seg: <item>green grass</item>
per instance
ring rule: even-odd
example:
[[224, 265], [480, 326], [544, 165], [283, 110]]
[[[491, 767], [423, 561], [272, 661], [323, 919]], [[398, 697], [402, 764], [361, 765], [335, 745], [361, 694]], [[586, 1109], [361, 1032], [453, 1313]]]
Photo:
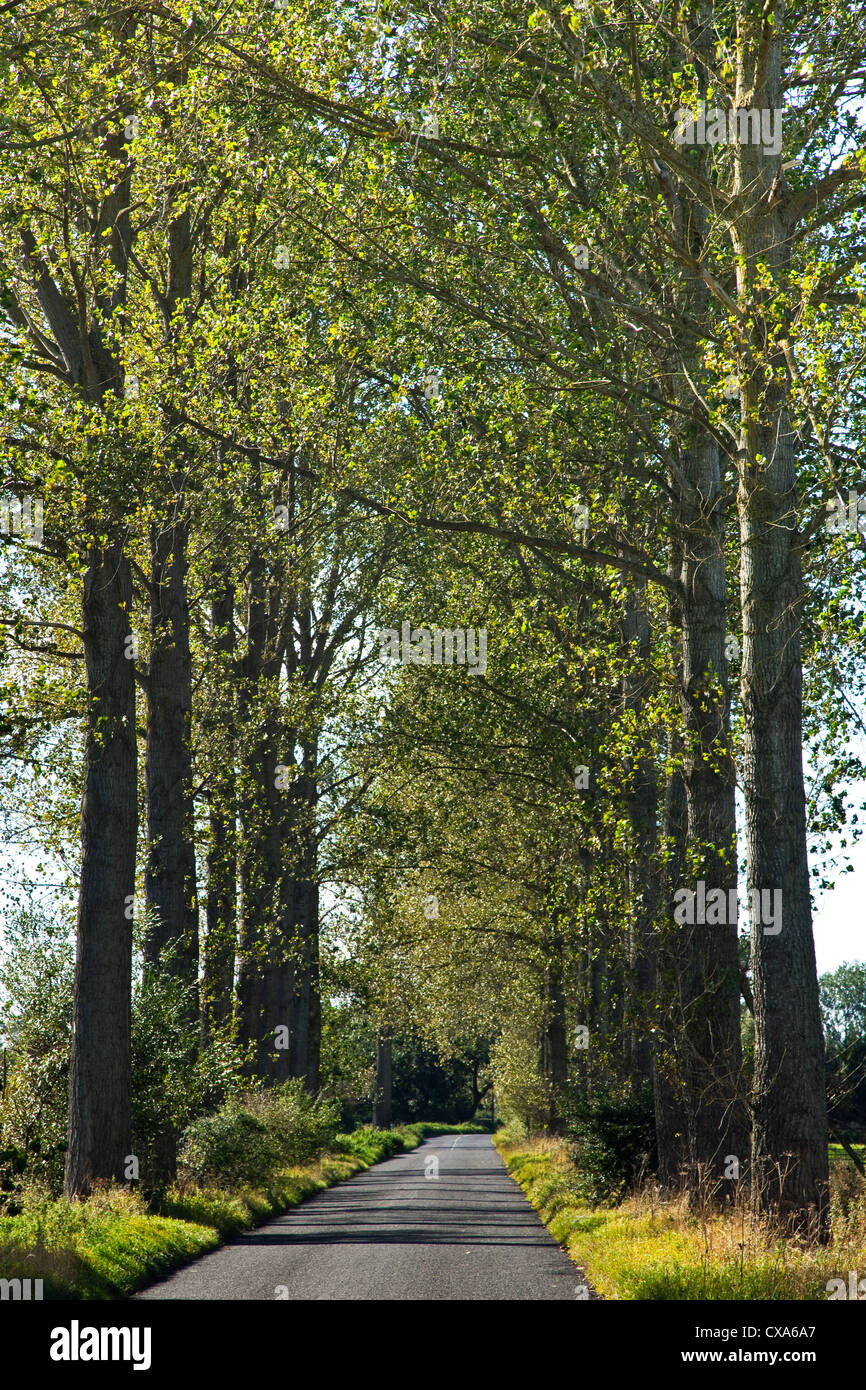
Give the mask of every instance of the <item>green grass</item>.
[[[828, 1147], [830, 1161], [843, 1161], [851, 1164], [851, 1159], [841, 1144], [831, 1143]], [[853, 1143], [850, 1146], [861, 1160], [866, 1164], [866, 1145]]]
[[79, 1203], [30, 1197], [20, 1215], [0, 1217], [0, 1277], [42, 1279], [44, 1298], [107, 1299], [125, 1296], [165, 1273], [219, 1246], [223, 1241], [301, 1203], [306, 1198], [394, 1154], [412, 1150], [426, 1138], [440, 1134], [484, 1132], [481, 1126], [421, 1122], [386, 1131], [366, 1127], [336, 1138], [335, 1150], [312, 1162], [276, 1173], [264, 1187], [204, 1188], [187, 1184], [170, 1188], [152, 1213], [137, 1194], [126, 1188], [110, 1188]]
[[74, 1205], [63, 1200], [35, 1202], [17, 1216], [0, 1218], [0, 1271], [5, 1278], [43, 1278], [45, 1298], [109, 1298], [129, 1294], [149, 1280], [219, 1245], [219, 1234], [207, 1225], [148, 1215], [140, 1198], [126, 1190], [114, 1189]]
[[170, 1188], [160, 1203], [159, 1214], [181, 1221], [214, 1228], [220, 1237], [228, 1238], [251, 1228], [272, 1216], [299, 1204], [302, 1200], [370, 1165], [359, 1158], [347, 1155], [328, 1155], [315, 1162], [285, 1171], [273, 1176], [264, 1188], [241, 1187], [230, 1191], [216, 1187], [183, 1186]]
[[833, 1200], [834, 1239], [830, 1247], [810, 1249], [797, 1242], [781, 1238], [766, 1227], [752, 1224], [744, 1212], [708, 1212], [702, 1216], [688, 1211], [684, 1201], [660, 1202], [651, 1190], [629, 1198], [617, 1207], [589, 1207], [579, 1192], [579, 1177], [566, 1144], [556, 1140], [520, 1140], [510, 1143], [499, 1134], [493, 1139], [508, 1168], [551, 1232], [604, 1298], [626, 1300], [827, 1300], [827, 1281], [866, 1266], [866, 1197], [838, 1191]]

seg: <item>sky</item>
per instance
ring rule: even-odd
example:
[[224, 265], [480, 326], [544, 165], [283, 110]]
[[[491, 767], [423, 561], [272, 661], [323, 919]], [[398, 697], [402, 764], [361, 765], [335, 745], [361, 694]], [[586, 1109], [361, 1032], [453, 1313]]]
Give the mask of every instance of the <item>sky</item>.
[[825, 894], [813, 919], [813, 928], [819, 974], [831, 971], [844, 961], [866, 960], [866, 837], [850, 853], [853, 872], [841, 876], [832, 892]]

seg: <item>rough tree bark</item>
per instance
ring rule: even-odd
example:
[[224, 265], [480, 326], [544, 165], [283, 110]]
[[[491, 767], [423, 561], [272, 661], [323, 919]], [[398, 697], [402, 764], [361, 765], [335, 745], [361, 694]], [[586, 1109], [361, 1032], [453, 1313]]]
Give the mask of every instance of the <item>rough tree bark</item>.
[[[84, 1197], [98, 1180], [123, 1181], [131, 1143], [131, 1034], [130, 1013], [132, 926], [138, 810], [134, 667], [130, 652], [131, 574], [126, 552], [126, 525], [110, 501], [103, 511], [97, 502], [98, 515], [83, 517], [86, 541], [82, 602], [86, 688], [83, 779], [80, 825], [81, 855], [69, 1086], [69, 1124], [64, 1186], [67, 1198]], [[39, 253], [30, 228], [21, 229], [25, 266], [33, 278], [49, 336], [38, 335], [37, 357], [52, 338], [51, 355], [77, 397], [92, 405], [123, 393], [123, 371], [107, 346], [106, 327], [124, 308], [132, 240], [130, 167], [121, 132], [105, 136], [105, 153], [117, 175], [87, 230], [93, 237], [92, 255], [98, 265], [106, 254], [114, 272], [111, 290], [94, 287], [81, 302], [70, 304]], [[135, 17], [124, 16], [113, 24], [119, 52], [135, 29]], [[69, 203], [77, 206], [78, 188]]]
[[[781, 930], [776, 932], [752, 916], [752, 959], [755, 1029], [754, 1123], [752, 1153], [753, 1195], [757, 1206], [778, 1213], [800, 1229], [824, 1238], [827, 1227], [828, 1153], [823, 1041], [811, 920], [802, 757], [802, 677], [800, 628], [804, 589], [798, 545], [795, 441], [789, 411], [786, 361], [779, 340], [786, 326], [767, 332], [775, 306], [768, 304], [786, 280], [793, 238], [783, 196], [782, 155], [755, 143], [735, 145], [735, 190], [742, 210], [730, 228], [737, 259], [738, 296], [744, 313], [738, 503], [741, 545], [740, 591], [743, 616], [742, 696], [744, 724], [743, 774], [745, 789], [749, 888], [781, 894]], [[765, 15], [740, 13], [735, 105], [780, 112], [783, 5], [774, 3]]]
[[[657, 785], [654, 760], [651, 756], [640, 756], [632, 785], [627, 796], [627, 807], [632, 830], [634, 850], [627, 871], [627, 887], [631, 916], [628, 925], [628, 974], [624, 1042], [626, 1067], [633, 1092], [652, 1084], [653, 1067], [649, 1007], [654, 990], [653, 931], [658, 905], [657, 830]], [[644, 584], [629, 590], [622, 631], [623, 641], [633, 652], [624, 681], [623, 706], [639, 716], [644, 704], [651, 653], [651, 633], [646, 601], [646, 588]]]
[[82, 602], [87, 698], [81, 826], [81, 860], [69, 1091], [70, 1105], [64, 1192], [70, 1199], [87, 1195], [97, 1180], [122, 1181], [131, 1143], [130, 1056], [130, 992], [132, 945], [132, 919], [137, 823], [137, 764], [134, 673], [127, 642], [132, 598], [131, 573], [120, 541], [107, 548], [88, 552]]
[[[184, 469], [179, 465], [169, 473], [170, 495], [159, 502], [150, 533], [151, 569], [149, 589], [151, 646], [147, 680], [147, 716], [145, 770], [147, 813], [148, 853], [145, 876], [145, 899], [150, 915], [144, 946], [145, 971], [158, 965], [189, 988], [189, 1018], [197, 1018], [198, 961], [199, 957], [191, 736], [192, 690], [189, 601], [187, 590], [187, 552], [189, 528]], [[187, 311], [192, 289], [193, 253], [189, 213], [186, 209], [171, 220], [167, 236], [167, 292], [161, 301], [166, 345], [171, 346], [177, 330], [177, 317]]]
[[[681, 500], [682, 554], [682, 667], [680, 697], [683, 716], [683, 779], [686, 799], [688, 858], [684, 886], [693, 887], [698, 880], [727, 894], [737, 886], [734, 778], [730, 749], [726, 635], [726, 587], [719, 448], [707, 431], [696, 428], [682, 450], [684, 470], [694, 494]], [[684, 967], [680, 977], [681, 1050], [687, 1125], [687, 1161], [690, 1190], [696, 1190], [701, 1179], [712, 1186], [722, 1181], [728, 1156], [736, 1156], [744, 1173], [748, 1154], [749, 1128], [741, 1071], [738, 933], [736, 915], [723, 923], [682, 927]]]
[[145, 970], [159, 966], [180, 980], [189, 990], [189, 1017], [197, 1018], [198, 948], [198, 918], [193, 818], [191, 738], [192, 704], [188, 598], [186, 588], [186, 527], [181, 521], [164, 526], [153, 524], [150, 605], [151, 648], [147, 679], [147, 717], [145, 767], [148, 849], [145, 877], [145, 898], [150, 916], [144, 944]]
[[373, 1127], [390, 1130], [392, 1123], [393, 1068], [392, 1061], [392, 1031], [387, 1028], [380, 1032], [377, 1042], [377, 1061], [375, 1091], [372, 1118]]
[[289, 1048], [286, 1064], [287, 1075], [303, 1078], [308, 1089], [313, 1092], [318, 1089], [321, 1045], [321, 1009], [319, 975], [319, 909], [317, 811], [318, 794], [316, 776], [318, 757], [318, 741], [313, 738], [303, 746], [300, 773], [293, 783], [289, 822], [284, 838], [282, 938], [287, 957], [282, 1005], [289, 1028]]
[[277, 729], [274, 713], [261, 707], [268, 697], [266, 684], [275, 673], [275, 663], [270, 649], [272, 636], [263, 557], [255, 550], [250, 560], [247, 593], [247, 636], [239, 686], [238, 730], [248, 741], [242, 754], [238, 788], [238, 817], [240, 841], [238, 864], [239, 903], [237, 1016], [240, 1041], [254, 1046], [249, 1072], [274, 1080], [279, 1079], [279, 1061], [273, 1029], [280, 1010], [273, 1003], [281, 961], [276, 935], [279, 906], [277, 897], [281, 872], [279, 792], [277, 788]]
[[[689, 268], [682, 272], [681, 330], [671, 364], [671, 391], [682, 413], [674, 447], [678, 468], [669, 481], [676, 500], [672, 559], [680, 590], [674, 625], [680, 629], [679, 699], [682, 721], [682, 775], [668, 786], [673, 833], [685, 829], [685, 842], [671, 863], [681, 876], [670, 887], [693, 887], [699, 879], [727, 894], [737, 888], [735, 782], [730, 749], [730, 696], [728, 675], [725, 534], [720, 449], [693, 384], [703, 379], [699, 339], [709, 320], [710, 296], [704, 278]], [[676, 1106], [670, 1121], [662, 1117], [659, 1147], [660, 1167], [669, 1182], [687, 1180], [691, 1192], [722, 1181], [727, 1157], [735, 1155], [745, 1170], [749, 1122], [743, 1091], [740, 1034], [738, 931], [736, 918], [713, 926], [669, 926], [667, 958], [671, 1016], [666, 1027], [668, 1056], [676, 1059], [676, 1073], [658, 1093]], [[687, 185], [665, 186], [672, 235], [688, 268], [702, 264], [707, 245], [707, 211]], [[688, 22], [689, 51], [697, 57], [698, 92], [705, 99], [714, 64], [714, 34], [710, 7], [701, 7]], [[709, 176], [709, 150], [695, 149], [698, 174]], [[662, 1153], [670, 1139], [675, 1147]]]
[[258, 739], [242, 770], [238, 801], [241, 850], [239, 857], [239, 911], [237, 1008], [240, 1040], [254, 1047], [249, 1071], [271, 1081], [286, 1079], [285, 1046], [278, 1047], [276, 1028], [287, 1024], [283, 1002], [287, 964], [285, 949], [279, 933], [281, 864], [280, 814], [277, 806], [276, 769], [273, 740], [265, 736]]
[[[203, 1036], [206, 1041], [229, 1024], [232, 1016], [235, 963], [237, 943], [237, 822], [233, 751], [232, 756], [214, 768], [210, 791], [208, 844], [206, 855], [207, 892], [202, 992], [202, 1016]], [[230, 584], [223, 582], [211, 605], [211, 624], [217, 658], [231, 663], [234, 650], [234, 591]], [[229, 727], [229, 743], [233, 743], [231, 728], [233, 721], [230, 699], [224, 702], [217, 695], [217, 705]]]
[[552, 1134], [564, 1134], [567, 1124], [563, 1109], [568, 1080], [568, 1047], [564, 982], [564, 938], [561, 929], [551, 932], [545, 945], [546, 965], [543, 984], [544, 1021], [541, 1035], [540, 1068], [547, 1087], [548, 1100], [545, 1118], [545, 1129]]
[[679, 731], [673, 730], [670, 735], [668, 754], [672, 766], [666, 782], [661, 837], [665, 858], [662, 892], [665, 909], [656, 956], [657, 996], [663, 1021], [655, 1034], [654, 1053], [654, 1108], [659, 1182], [664, 1187], [673, 1189], [681, 1185], [687, 1172], [690, 1154], [688, 1108], [684, 1102], [685, 1080], [679, 1045], [684, 1036], [677, 1003], [680, 994], [681, 950], [681, 929], [673, 926], [673, 893], [683, 880], [687, 838], [686, 794], [680, 766], [681, 742]]

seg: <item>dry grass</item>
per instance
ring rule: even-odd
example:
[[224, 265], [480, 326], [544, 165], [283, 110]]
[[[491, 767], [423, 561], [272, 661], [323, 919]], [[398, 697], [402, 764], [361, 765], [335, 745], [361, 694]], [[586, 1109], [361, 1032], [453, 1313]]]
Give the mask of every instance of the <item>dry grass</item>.
[[827, 1300], [829, 1279], [848, 1281], [849, 1270], [866, 1274], [866, 1185], [850, 1166], [834, 1163], [831, 1187], [833, 1236], [829, 1246], [819, 1247], [782, 1235], [767, 1222], [752, 1219], [742, 1198], [726, 1211], [715, 1210], [708, 1201], [690, 1210], [686, 1195], [664, 1200], [651, 1182], [615, 1208], [589, 1207], [578, 1193], [577, 1174], [567, 1142], [542, 1138], [511, 1144], [496, 1140], [508, 1167], [557, 1240], [586, 1273], [590, 1283], [606, 1298], [675, 1300], [762, 1299]]

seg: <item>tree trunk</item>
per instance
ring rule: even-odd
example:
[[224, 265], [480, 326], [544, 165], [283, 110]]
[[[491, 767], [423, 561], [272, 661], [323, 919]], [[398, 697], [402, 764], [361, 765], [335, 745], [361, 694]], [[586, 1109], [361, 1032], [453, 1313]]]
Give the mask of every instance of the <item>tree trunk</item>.
[[680, 731], [672, 731], [670, 738], [669, 757], [673, 764], [665, 789], [662, 841], [667, 858], [664, 882], [665, 915], [656, 956], [657, 997], [662, 1021], [656, 1030], [654, 1046], [654, 1107], [659, 1182], [664, 1188], [676, 1189], [685, 1181], [689, 1164], [689, 1125], [684, 1097], [685, 1085], [682, 1060], [685, 1032], [680, 1014], [681, 930], [673, 924], [673, 892], [683, 879], [687, 833], [687, 813], [685, 785], [677, 762], [681, 749]]
[[69, 1088], [70, 1106], [64, 1193], [69, 1198], [84, 1197], [98, 1180], [122, 1181], [131, 1145], [130, 1058], [130, 1008], [132, 924], [137, 828], [137, 764], [134, 673], [128, 642], [132, 595], [131, 572], [120, 541], [103, 550], [89, 550], [84, 583], [82, 608], [87, 695], [81, 828], [82, 856], [78, 908], [72, 1039]]
[[[206, 860], [207, 878], [206, 925], [202, 990], [202, 1014], [203, 1036], [206, 1041], [228, 1025], [232, 1017], [235, 962], [237, 943], [237, 841], [233, 717], [230, 697], [225, 701], [218, 699], [218, 707], [229, 725], [229, 755], [214, 772], [209, 803], [209, 836]], [[220, 594], [212, 602], [212, 625], [216, 654], [230, 661], [234, 648], [233, 629], [234, 595], [230, 585], [223, 584]]]
[[206, 1041], [226, 1027], [232, 1018], [237, 925], [237, 910], [235, 877], [236, 825], [232, 787], [223, 783], [218, 787], [209, 814], [209, 837], [206, 861], [208, 884], [206, 908], [206, 931], [202, 991], [203, 1036]]
[[316, 778], [318, 758], [318, 740], [312, 739], [303, 748], [302, 772], [293, 785], [290, 858], [287, 877], [292, 916], [288, 925], [291, 971], [289, 1008], [291, 1027], [290, 1074], [304, 1079], [308, 1089], [313, 1093], [318, 1089], [321, 1043], [321, 1008], [319, 974], [319, 910], [317, 814], [318, 794]]
[[277, 755], [280, 728], [277, 713], [270, 705], [279, 663], [269, 651], [272, 636], [263, 558], [257, 550], [250, 560], [248, 587], [247, 642], [238, 702], [238, 734], [245, 740], [238, 782], [238, 812], [240, 840], [238, 867], [239, 901], [237, 1020], [240, 1042], [253, 1045], [253, 1057], [247, 1068], [248, 1074], [276, 1082], [285, 1076], [285, 1038], [275, 1036], [275, 1027], [286, 1025], [281, 1013], [282, 973], [285, 969], [285, 952], [279, 937], [281, 863], [281, 799], [286, 793], [277, 788]]
[[[742, 677], [746, 827], [750, 890], [767, 894], [771, 917], [776, 893], [781, 893], [781, 922], [752, 921], [752, 961], [755, 1020], [753, 1195], [756, 1206], [779, 1214], [803, 1231], [824, 1238], [827, 1227], [828, 1155], [823, 1041], [811, 921], [802, 758], [802, 676], [800, 627], [804, 593], [798, 544], [795, 444], [787, 403], [786, 361], [778, 340], [785, 335], [784, 324], [767, 332], [777, 305], [775, 301], [790, 265], [791, 234], [777, 190], [782, 182], [781, 156], [746, 143], [734, 146], [737, 195], [743, 207], [731, 230], [737, 261], [738, 294], [754, 328], [740, 367], [742, 423], [739, 457], [740, 583], [744, 626]], [[782, 18], [778, 11], [773, 35], [765, 45], [760, 13], [739, 18], [743, 30], [737, 77], [737, 105], [780, 111]]]
[[[708, 433], [698, 429], [682, 451], [684, 471], [696, 495], [681, 502], [683, 542], [682, 574], [683, 667], [681, 685], [684, 754], [683, 773], [687, 809], [688, 869], [684, 887], [703, 881], [707, 890], [722, 889], [729, 908], [736, 896], [737, 878], [734, 772], [730, 755], [729, 706], [726, 645], [726, 580], [718, 446]], [[749, 1126], [742, 1081], [737, 913], [727, 911], [725, 923], [683, 927], [682, 1026], [688, 1031], [683, 1040], [690, 1190], [723, 1182], [728, 1159], [734, 1155], [745, 1172], [749, 1140]]]
[[318, 1089], [321, 1045], [321, 1010], [319, 976], [319, 885], [310, 878], [291, 880], [289, 886], [292, 904], [291, 921], [291, 936], [287, 942], [290, 954], [284, 974], [285, 986], [281, 1016], [288, 1021], [290, 1042], [287, 1070], [289, 1075], [303, 1078], [308, 1089], [313, 1093]]
[[375, 1128], [390, 1129], [392, 1124], [392, 1030], [385, 1029], [380, 1032], [377, 1043], [377, 1066], [376, 1085], [372, 1119], [372, 1123]]
[[[171, 495], [151, 525], [150, 627], [151, 649], [148, 673], [147, 731], [145, 772], [147, 808], [148, 858], [145, 875], [145, 896], [150, 918], [144, 946], [145, 969], [158, 966], [181, 981], [189, 990], [188, 1017], [197, 1019], [199, 946], [191, 743], [192, 691], [189, 600], [187, 590], [188, 525], [182, 468], [170, 473]], [[177, 316], [188, 317], [192, 288], [193, 252], [189, 209], [184, 209], [170, 220], [167, 238], [167, 292], [163, 307], [165, 343], [170, 348], [177, 338]]]
[[[627, 883], [630, 918], [628, 926], [628, 975], [625, 1008], [625, 1033], [626, 1067], [632, 1091], [652, 1084], [652, 1052], [650, 1031], [651, 1005], [654, 987], [653, 932], [658, 905], [657, 826], [657, 787], [654, 759], [648, 755], [641, 755], [627, 799], [634, 849], [627, 871]], [[646, 680], [639, 674], [650, 670], [651, 648], [650, 627], [646, 604], [646, 587], [644, 583], [639, 590], [630, 589], [623, 627], [623, 641], [634, 651], [624, 683], [623, 699], [625, 708], [640, 715], [644, 702]]]
[[544, 982], [544, 1023], [541, 1041], [541, 1072], [547, 1085], [548, 1099], [545, 1127], [550, 1134], [561, 1134], [565, 1132], [567, 1124], [563, 1109], [568, 1083], [568, 1046], [563, 978], [563, 958], [564, 942], [562, 932], [556, 931], [549, 940], [546, 952], [547, 963]]
[[197, 1018], [198, 956], [198, 919], [193, 819], [191, 741], [191, 667], [188, 600], [186, 588], [187, 530], [184, 523], [154, 524], [151, 537], [152, 559], [150, 624], [151, 648], [148, 672], [147, 731], [145, 764], [149, 855], [145, 875], [145, 897], [150, 919], [144, 945], [145, 969], [158, 967], [179, 979], [190, 991], [188, 1016]]
[[[683, 425], [675, 442], [679, 476], [670, 477], [676, 499], [674, 565], [681, 591], [677, 618], [682, 634], [679, 697], [682, 716], [682, 787], [685, 797], [687, 848], [670, 887], [722, 889], [729, 909], [737, 889], [735, 782], [730, 749], [730, 698], [728, 676], [725, 535], [720, 450], [693, 385], [706, 377], [698, 340], [709, 321], [709, 291], [703, 276], [686, 271], [683, 282], [683, 319], [688, 328], [679, 340], [672, 368], [673, 395], [682, 408]], [[676, 1157], [680, 1180], [684, 1169], [691, 1193], [722, 1181], [731, 1154], [745, 1167], [749, 1125], [741, 1073], [738, 938], [736, 915], [728, 910], [722, 924], [670, 927], [674, 1023], [671, 1052], [677, 1057], [678, 1075], [670, 1078], [669, 1100], [676, 1093], [681, 1152], [666, 1156], [661, 1165], [669, 1172]], [[708, 212], [684, 185], [671, 205], [674, 237], [690, 263], [701, 263], [706, 255]], [[703, 99], [714, 68], [713, 30], [705, 7], [688, 20], [688, 42], [697, 60], [696, 71], [700, 94]], [[711, 175], [710, 151], [696, 149], [701, 175]]]
[[278, 898], [281, 874], [279, 818], [276, 805], [276, 759], [269, 746], [270, 740], [262, 738], [246, 760], [239, 793], [239, 815], [241, 842], [239, 865], [240, 907], [238, 952], [239, 964], [237, 1006], [240, 1040], [255, 1047], [249, 1073], [274, 1082], [286, 1078], [287, 1039], [276, 1035], [276, 1028], [289, 1024], [282, 1003], [287, 958], [278, 930], [280, 915]]
[[801, 1227], [816, 1220], [821, 1231], [826, 1217], [828, 1166], [823, 1038], [811, 922], [802, 759], [802, 681], [799, 625], [803, 591], [794, 536], [795, 506], [792, 441], [786, 413], [779, 412], [771, 429], [759, 429], [758, 451], [771, 460], [760, 482], [747, 472], [741, 480], [742, 592], [744, 614], [743, 699], [745, 735], [743, 764], [750, 891], [781, 895], [781, 930], [752, 916], [752, 965], [755, 1012], [755, 1050], [753, 1172], [756, 1200], [764, 1207], [788, 1213]]

